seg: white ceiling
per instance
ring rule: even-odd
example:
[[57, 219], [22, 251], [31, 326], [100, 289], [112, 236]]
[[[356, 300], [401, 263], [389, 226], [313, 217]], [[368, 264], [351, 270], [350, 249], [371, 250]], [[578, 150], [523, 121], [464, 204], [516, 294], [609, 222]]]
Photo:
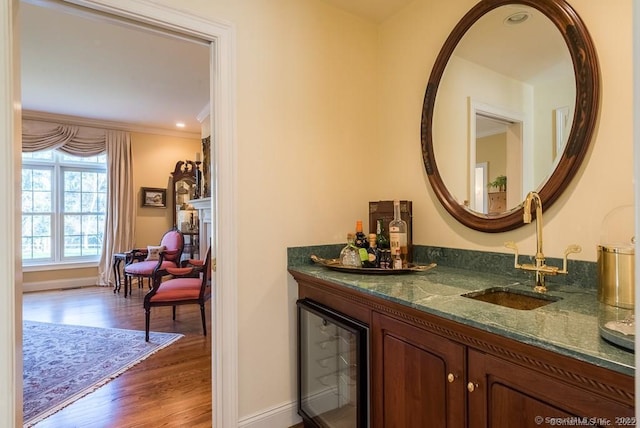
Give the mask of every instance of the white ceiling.
[[[556, 77], [559, 73], [573, 75], [573, 67], [570, 54], [561, 34], [552, 22], [535, 8], [517, 4], [498, 7], [481, 17], [465, 34], [457, 46], [454, 54], [501, 74], [522, 82], [535, 83]], [[505, 24], [505, 20], [511, 15], [524, 12], [529, 14], [529, 18], [520, 24], [514, 25]]]
[[209, 54], [208, 45], [174, 37], [102, 17], [98, 17], [51, 3], [45, 3], [49, 8], [24, 2], [20, 3], [22, 108], [27, 112], [41, 112], [134, 125], [139, 128], [165, 129], [170, 132], [182, 132], [174, 126], [179, 120], [186, 124], [183, 132], [200, 135], [200, 124], [197, 118], [209, 104]]

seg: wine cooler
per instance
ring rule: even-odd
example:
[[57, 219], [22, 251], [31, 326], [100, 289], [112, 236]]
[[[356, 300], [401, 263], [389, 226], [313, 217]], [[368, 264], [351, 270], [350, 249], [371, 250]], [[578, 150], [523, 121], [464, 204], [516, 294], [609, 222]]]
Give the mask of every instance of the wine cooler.
[[298, 412], [304, 421], [305, 427], [340, 428], [364, 428], [369, 426], [368, 337], [368, 327], [360, 322], [310, 300], [302, 299], [297, 302], [298, 310]]

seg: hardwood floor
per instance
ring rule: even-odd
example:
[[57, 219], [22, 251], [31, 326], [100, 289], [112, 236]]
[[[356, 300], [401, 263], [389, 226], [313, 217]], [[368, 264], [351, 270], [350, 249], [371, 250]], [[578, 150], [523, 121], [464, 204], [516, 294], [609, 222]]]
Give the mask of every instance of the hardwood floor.
[[[36, 425], [36, 428], [101, 427], [211, 427], [212, 416], [211, 393], [211, 332], [210, 301], [207, 305], [208, 337], [202, 335], [199, 309], [197, 305], [182, 306], [177, 308], [176, 321], [171, 320], [171, 307], [153, 308], [151, 314], [151, 331], [182, 333], [186, 336], [170, 346], [156, 353], [97, 390], [75, 402]], [[29, 293], [23, 295], [23, 319], [55, 323], [144, 330], [144, 311], [142, 305], [145, 290], [134, 287], [133, 294], [125, 299], [122, 293], [115, 295], [110, 287], [89, 287], [77, 289]]]

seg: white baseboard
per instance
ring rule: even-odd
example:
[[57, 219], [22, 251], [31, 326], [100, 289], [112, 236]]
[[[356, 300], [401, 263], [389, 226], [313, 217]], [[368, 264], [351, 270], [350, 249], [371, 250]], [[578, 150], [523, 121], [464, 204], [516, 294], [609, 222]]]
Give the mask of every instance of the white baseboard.
[[249, 416], [240, 419], [238, 425], [239, 428], [288, 428], [301, 422], [302, 420], [298, 414], [297, 416], [297, 402], [288, 402]]
[[29, 292], [51, 290], [76, 288], [81, 287], [94, 286], [98, 284], [98, 277], [86, 277], [84, 278], [77, 278], [53, 280], [48, 281], [28, 282], [23, 283], [22, 292]]

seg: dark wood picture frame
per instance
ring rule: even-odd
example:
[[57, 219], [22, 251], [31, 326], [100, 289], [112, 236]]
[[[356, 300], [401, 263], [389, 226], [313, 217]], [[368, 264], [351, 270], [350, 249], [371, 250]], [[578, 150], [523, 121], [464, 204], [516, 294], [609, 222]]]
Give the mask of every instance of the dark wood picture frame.
[[141, 206], [147, 208], [167, 208], [167, 189], [163, 188], [157, 188], [141, 187]]

